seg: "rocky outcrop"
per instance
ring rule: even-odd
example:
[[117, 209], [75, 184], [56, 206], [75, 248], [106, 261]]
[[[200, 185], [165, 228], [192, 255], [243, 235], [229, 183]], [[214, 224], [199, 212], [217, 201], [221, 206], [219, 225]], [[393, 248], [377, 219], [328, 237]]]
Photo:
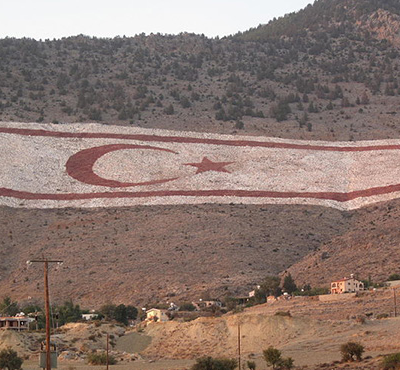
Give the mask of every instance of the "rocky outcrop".
[[391, 42], [394, 46], [400, 46], [400, 16], [392, 13], [385, 10], [380, 9], [367, 16], [362, 17], [357, 23], [360, 28], [370, 33], [372, 37], [376, 38], [380, 40], [387, 40]]

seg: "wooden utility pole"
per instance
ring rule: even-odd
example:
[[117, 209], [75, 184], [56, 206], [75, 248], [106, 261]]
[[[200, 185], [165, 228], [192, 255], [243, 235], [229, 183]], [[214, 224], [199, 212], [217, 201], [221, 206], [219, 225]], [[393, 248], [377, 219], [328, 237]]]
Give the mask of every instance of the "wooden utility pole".
[[51, 359], [50, 336], [50, 313], [49, 292], [48, 273], [49, 263], [53, 263], [62, 264], [63, 261], [59, 260], [49, 260], [44, 257], [41, 259], [27, 261], [28, 264], [35, 263], [44, 263], [44, 292], [45, 298], [44, 296], [45, 305], [46, 339], [46, 370], [51, 370]]
[[48, 274], [48, 262], [46, 259], [44, 262], [44, 280], [45, 298], [45, 302], [46, 334], [46, 370], [51, 370], [51, 359], [50, 354], [51, 356], [50, 339], [50, 320], [49, 295]]
[[397, 307], [396, 292], [396, 288], [393, 288], [393, 292], [394, 304], [394, 317], [397, 317]]
[[238, 322], [238, 366], [239, 370], [241, 369], [241, 339], [240, 326], [240, 322]]
[[107, 332], [107, 336], [106, 351], [106, 370], [109, 370], [109, 335]]

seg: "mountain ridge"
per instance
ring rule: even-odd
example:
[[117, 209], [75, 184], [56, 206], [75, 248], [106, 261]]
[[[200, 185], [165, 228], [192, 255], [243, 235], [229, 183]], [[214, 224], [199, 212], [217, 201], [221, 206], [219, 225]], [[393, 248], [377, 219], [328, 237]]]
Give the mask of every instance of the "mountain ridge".
[[[92, 38], [81, 35], [62, 39], [41, 41], [8, 38], [0, 40], [0, 119], [29, 122], [97, 122], [155, 128], [223, 133], [242, 132], [246, 134], [333, 141], [399, 137], [400, 130], [397, 124], [397, 98], [400, 92], [399, 85], [399, 7], [396, 2], [387, 0], [351, 1], [320, 1], [295, 14], [286, 16], [256, 30], [232, 37], [209, 39], [204, 36], [185, 33], [176, 36], [156, 34], [108, 39]], [[263, 42], [242, 40], [247, 37], [251, 40], [257, 39], [254, 34], [266, 30], [275, 37], [266, 37]], [[353, 4], [351, 12], [346, 10], [343, 4]], [[335, 16], [338, 22], [331, 21], [331, 9]], [[304, 28], [309, 24], [316, 26], [315, 30]], [[292, 36], [286, 36], [283, 31], [292, 32]]]
[[392, 16], [400, 16], [400, 8], [399, 3], [393, 0], [316, 0], [314, 4], [310, 4], [297, 12], [289, 13], [282, 17], [275, 18], [265, 25], [260, 25], [255, 29], [251, 29], [242, 33], [238, 33], [234, 37], [249, 41], [266, 41], [271, 38], [307, 36], [307, 32], [315, 33], [324, 30], [336, 35], [345, 32], [357, 31], [357, 26], [361, 25], [357, 22], [366, 21], [370, 18], [375, 18], [377, 14], [384, 12], [385, 13]]

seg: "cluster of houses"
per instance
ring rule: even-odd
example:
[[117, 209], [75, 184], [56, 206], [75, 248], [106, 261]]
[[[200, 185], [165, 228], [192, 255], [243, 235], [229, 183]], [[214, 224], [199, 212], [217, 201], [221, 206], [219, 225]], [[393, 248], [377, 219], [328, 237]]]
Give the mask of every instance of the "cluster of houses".
[[[352, 273], [349, 278], [345, 278], [331, 282], [330, 294], [334, 294], [355, 293], [364, 290], [364, 284], [355, 278]], [[29, 329], [29, 323], [36, 320], [27, 316], [22, 312], [13, 317], [0, 317], [0, 329], [11, 329], [20, 331]], [[169, 321], [169, 316], [168, 312], [174, 311], [180, 308], [171, 302], [169, 309], [152, 308], [146, 311], [146, 323], [157, 322], [164, 322]], [[196, 311], [200, 311], [209, 308], [217, 307], [221, 308], [223, 305], [221, 301], [217, 299], [213, 300], [205, 300], [200, 299], [200, 300], [192, 303]], [[251, 298], [255, 296], [257, 289], [261, 289], [259, 285], [255, 290], [249, 292], [248, 296], [240, 297], [236, 297], [235, 299], [239, 305], [243, 305], [250, 301]], [[91, 320], [96, 318], [97, 314], [93, 312], [81, 315], [83, 320]], [[272, 295], [267, 298], [267, 303], [275, 302], [278, 299]], [[285, 292], [281, 298], [282, 299], [288, 299], [291, 297]]]
[[[331, 294], [341, 294], [358, 292], [364, 290], [364, 284], [360, 281], [354, 278], [352, 273], [349, 278], [344, 278], [331, 283]], [[168, 312], [180, 309], [172, 303], [168, 310], [164, 309], [152, 308], [146, 311], [146, 320], [148, 323], [153, 322], [164, 322], [169, 321], [169, 317]], [[191, 302], [197, 311], [199, 311], [213, 307], [220, 307], [224, 306], [220, 300], [203, 300], [201, 299], [197, 302]], [[240, 297], [236, 297], [235, 299], [239, 305], [243, 305], [250, 301], [250, 299], [256, 295], [256, 290], [262, 288], [258, 285], [255, 290], [249, 292], [248, 296]], [[278, 300], [284, 300], [292, 298], [289, 294], [285, 293], [280, 297], [270, 296], [266, 297], [267, 303], [272, 303]]]
[[[152, 308], [146, 311], [146, 319], [145, 319], [147, 323], [156, 322], [164, 322], [169, 321], [170, 315], [167, 313], [174, 311], [178, 311], [179, 307], [173, 303], [171, 303], [169, 308], [167, 309]], [[217, 299], [213, 300], [206, 300], [200, 299], [196, 302], [192, 302], [193, 306], [196, 311], [201, 311], [210, 308], [216, 307], [221, 308], [223, 305], [221, 301]]]
[[[345, 278], [332, 282], [331, 283], [331, 294], [355, 293], [364, 290], [364, 284], [355, 278], [352, 273], [349, 278]], [[148, 323], [153, 322], [164, 322], [169, 321], [169, 316], [167, 312], [179, 309], [176, 305], [172, 304], [168, 310], [164, 309], [152, 308], [146, 311], [146, 320]], [[199, 311], [213, 307], [222, 307], [223, 305], [220, 300], [200, 300], [197, 302], [191, 302], [197, 311]], [[236, 297], [235, 299], [239, 305], [243, 305], [250, 301], [250, 299], [256, 295], [256, 290], [262, 288], [258, 285], [255, 290], [249, 292], [248, 296], [240, 297]], [[270, 296], [266, 297], [267, 303], [272, 303], [278, 300], [286, 300], [291, 298], [290, 294], [285, 293], [280, 297]]]

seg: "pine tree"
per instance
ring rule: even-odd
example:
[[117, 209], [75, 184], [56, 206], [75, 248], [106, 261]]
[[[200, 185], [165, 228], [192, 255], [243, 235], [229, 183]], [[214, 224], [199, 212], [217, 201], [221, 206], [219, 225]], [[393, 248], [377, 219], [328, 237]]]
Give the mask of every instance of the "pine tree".
[[284, 291], [290, 294], [297, 290], [297, 287], [290, 273], [284, 278], [283, 289]]

